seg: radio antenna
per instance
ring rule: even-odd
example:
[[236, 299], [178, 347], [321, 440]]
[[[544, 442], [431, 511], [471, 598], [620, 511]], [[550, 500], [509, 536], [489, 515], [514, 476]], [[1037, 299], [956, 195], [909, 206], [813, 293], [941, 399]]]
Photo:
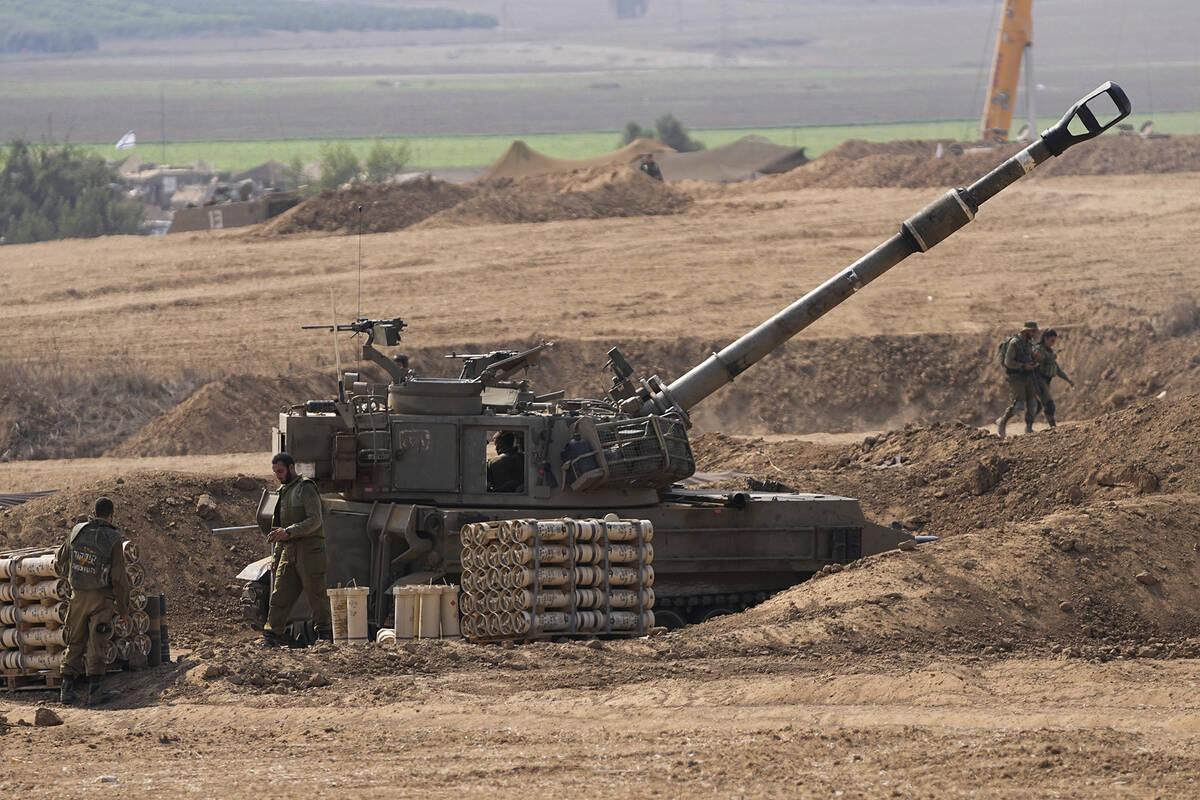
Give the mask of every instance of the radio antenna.
[[356, 318], [362, 319], [361, 306], [361, 280], [362, 258], [362, 218], [363, 206], [360, 202], [357, 206], [358, 232], [358, 310]]
[[332, 333], [335, 359], [336, 381], [338, 388], [338, 398], [339, 402], [345, 402], [345, 396], [344, 375], [342, 372], [340, 361], [340, 351], [338, 345], [337, 337], [338, 321], [336, 311], [336, 306], [333, 286], [330, 288], [332, 320], [331, 329]]

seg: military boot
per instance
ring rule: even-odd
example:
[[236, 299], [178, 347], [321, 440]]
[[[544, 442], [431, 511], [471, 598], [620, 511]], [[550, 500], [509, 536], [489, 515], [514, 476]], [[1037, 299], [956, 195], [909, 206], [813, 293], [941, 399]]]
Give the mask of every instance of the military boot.
[[316, 640], [332, 642], [333, 638], [332, 629], [317, 629], [315, 632]]
[[1006, 430], [1007, 418], [1002, 416], [996, 420], [997, 432], [1001, 439], [1005, 438], [1006, 434]]
[[1033, 433], [1034, 431], [1032, 423], [1026, 423], [1024, 431], [1025, 434]]
[[271, 649], [278, 648], [281, 646], [279, 641], [274, 632], [270, 631], [264, 630], [262, 639], [259, 645], [263, 648]]
[[106, 691], [102, 689], [102, 677], [98, 676], [89, 676], [87, 704], [90, 707], [98, 706], [112, 701], [120, 697], [120, 693], [115, 691]]
[[1056, 426], [1056, 421], [1054, 417], [1049, 417], [1047, 421], [1050, 428], [1055, 428]]
[[74, 705], [78, 703], [79, 697], [75, 685], [75, 676], [63, 675], [60, 687], [60, 702], [64, 705]]

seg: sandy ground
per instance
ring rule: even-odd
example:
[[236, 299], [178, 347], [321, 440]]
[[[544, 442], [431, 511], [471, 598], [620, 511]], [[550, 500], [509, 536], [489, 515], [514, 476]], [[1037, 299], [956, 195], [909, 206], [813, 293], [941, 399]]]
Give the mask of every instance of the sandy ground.
[[[410, 674], [308, 691], [281, 707], [274, 696], [249, 696], [211, 688], [201, 697], [186, 697], [188, 662], [154, 674], [167, 696], [130, 709], [65, 711], [61, 728], [12, 728], [5, 737], [0, 786], [26, 797], [81, 796], [163, 790], [182, 797], [305, 796], [369, 791], [384, 796], [602, 797], [622, 794], [643, 797], [1177, 797], [1189, 794], [1200, 775], [1195, 749], [1200, 738], [1200, 715], [1194, 691], [1200, 668], [1195, 660], [1094, 665], [1035, 658], [1002, 661], [911, 656], [829, 664], [798, 653], [782, 664], [778, 658], [647, 663], [639, 680], [613, 687], [598, 673], [587, 687], [555, 688], [556, 671]], [[31, 719], [32, 709], [23, 701], [0, 700], [0, 709], [11, 721]]]

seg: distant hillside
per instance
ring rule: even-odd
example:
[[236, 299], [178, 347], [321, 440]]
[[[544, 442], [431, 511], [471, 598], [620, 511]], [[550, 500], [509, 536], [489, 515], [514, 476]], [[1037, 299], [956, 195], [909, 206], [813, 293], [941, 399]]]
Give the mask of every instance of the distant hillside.
[[251, 4], [240, 0], [213, 0], [200, 4], [187, 0], [41, 0], [37, 4], [18, 0], [0, 0], [0, 52], [65, 52], [94, 49], [103, 38], [184, 36], [215, 33], [244, 34], [267, 31], [408, 30], [443, 28], [496, 28], [499, 20], [493, 15], [438, 8], [391, 8], [355, 3], [318, 3], [305, 0], [259, 0]]

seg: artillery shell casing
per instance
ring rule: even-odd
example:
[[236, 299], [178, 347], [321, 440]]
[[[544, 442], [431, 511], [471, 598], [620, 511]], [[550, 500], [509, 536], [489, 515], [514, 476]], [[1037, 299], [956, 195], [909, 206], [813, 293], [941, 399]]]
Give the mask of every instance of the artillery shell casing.
[[26, 577], [58, 578], [57, 554], [53, 552], [37, 556], [27, 556], [16, 560], [14, 571], [17, 576]]

